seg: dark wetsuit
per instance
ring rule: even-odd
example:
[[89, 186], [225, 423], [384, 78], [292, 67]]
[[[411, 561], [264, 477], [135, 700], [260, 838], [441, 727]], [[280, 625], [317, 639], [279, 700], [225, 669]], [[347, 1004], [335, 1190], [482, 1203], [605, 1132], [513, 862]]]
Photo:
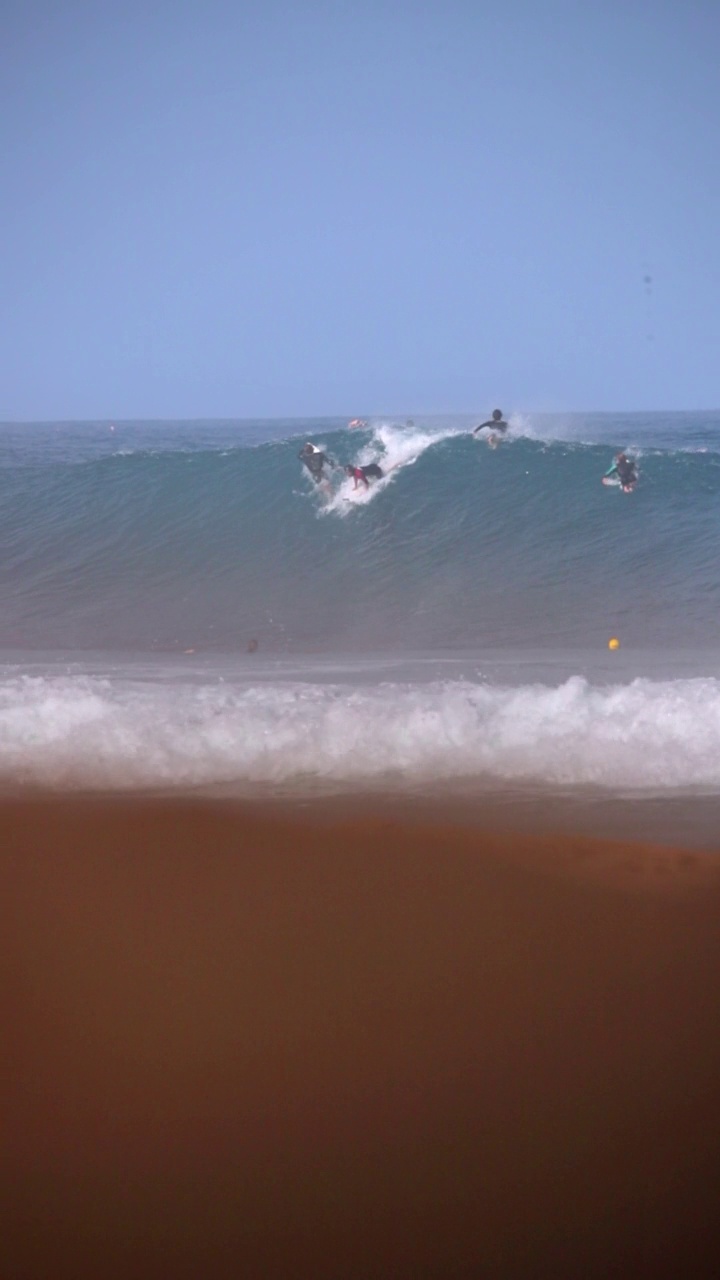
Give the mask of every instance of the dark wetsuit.
[[613, 465], [606, 474], [609, 476], [617, 475], [623, 488], [629, 488], [634, 486], [637, 482], [638, 476], [635, 464], [630, 458], [624, 458], [616, 459]]
[[480, 425], [474, 429], [473, 434], [487, 428], [502, 434], [508, 429], [508, 423], [502, 419], [490, 420]]
[[617, 462], [616, 467], [618, 476], [624, 486], [632, 485], [637, 482], [637, 472], [634, 463], [627, 459]]
[[319, 450], [311, 450], [302, 449], [298, 455], [299, 460], [305, 465], [316, 484], [321, 483], [325, 477], [324, 472], [325, 465], [331, 466], [334, 465], [331, 459], [323, 452]]

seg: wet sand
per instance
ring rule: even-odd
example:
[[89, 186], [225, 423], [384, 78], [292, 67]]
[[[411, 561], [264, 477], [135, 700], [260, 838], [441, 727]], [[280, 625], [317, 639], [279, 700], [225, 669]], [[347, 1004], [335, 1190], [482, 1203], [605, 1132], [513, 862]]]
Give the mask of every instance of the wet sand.
[[548, 833], [491, 832], [460, 824], [448, 805], [423, 810], [421, 822], [357, 808], [303, 811], [228, 802], [4, 799], [0, 806], [1, 1048], [2, 1098], [0, 1275], [11, 1277], [356, 1277], [692, 1275], [718, 1262], [716, 1175], [720, 1162], [720, 860], [709, 854]]

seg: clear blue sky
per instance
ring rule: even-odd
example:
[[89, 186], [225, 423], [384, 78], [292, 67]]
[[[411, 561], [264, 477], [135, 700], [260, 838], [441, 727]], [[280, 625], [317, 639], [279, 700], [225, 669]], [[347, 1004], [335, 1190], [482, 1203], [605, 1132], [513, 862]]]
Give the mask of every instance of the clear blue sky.
[[713, 0], [156, 0], [4, 0], [2, 7], [0, 154], [2, 181], [0, 419], [307, 415], [503, 409], [703, 408], [720, 406], [720, 4]]

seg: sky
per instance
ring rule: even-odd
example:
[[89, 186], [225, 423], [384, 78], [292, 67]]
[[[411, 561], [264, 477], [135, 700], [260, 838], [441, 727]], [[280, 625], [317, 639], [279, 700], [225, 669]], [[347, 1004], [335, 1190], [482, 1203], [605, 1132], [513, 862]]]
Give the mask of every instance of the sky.
[[0, 257], [0, 420], [262, 417], [489, 411], [720, 408], [720, 6], [716, 0], [171, 0], [0, 0], [0, 173], [2, 177]]

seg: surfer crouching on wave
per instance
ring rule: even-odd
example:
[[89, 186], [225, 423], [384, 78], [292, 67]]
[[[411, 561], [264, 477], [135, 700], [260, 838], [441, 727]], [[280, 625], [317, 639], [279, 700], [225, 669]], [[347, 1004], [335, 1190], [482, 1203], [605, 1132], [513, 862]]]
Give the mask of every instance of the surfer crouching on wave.
[[326, 465], [331, 468], [337, 465], [331, 457], [320, 450], [317, 446], [308, 441], [298, 453], [298, 458], [308, 470], [314, 482], [319, 485], [326, 479], [325, 470]]
[[498, 440], [498, 436], [502, 436], [508, 429], [508, 423], [504, 420], [500, 409], [495, 409], [492, 414], [492, 418], [476, 427], [473, 432], [474, 435], [485, 429], [490, 429], [491, 433], [488, 437], [488, 444], [492, 447], [496, 447]]
[[638, 480], [638, 475], [635, 462], [631, 459], [623, 452], [619, 452], [615, 457], [613, 464], [606, 473], [606, 478], [617, 476], [622, 488], [626, 492], [631, 492]]
[[383, 472], [379, 465], [375, 463], [371, 463], [363, 466], [359, 466], [345, 465], [344, 470], [347, 475], [354, 478], [354, 489], [356, 490], [359, 482], [363, 483], [366, 489], [369, 488], [368, 477], [379, 479], [383, 477]]

